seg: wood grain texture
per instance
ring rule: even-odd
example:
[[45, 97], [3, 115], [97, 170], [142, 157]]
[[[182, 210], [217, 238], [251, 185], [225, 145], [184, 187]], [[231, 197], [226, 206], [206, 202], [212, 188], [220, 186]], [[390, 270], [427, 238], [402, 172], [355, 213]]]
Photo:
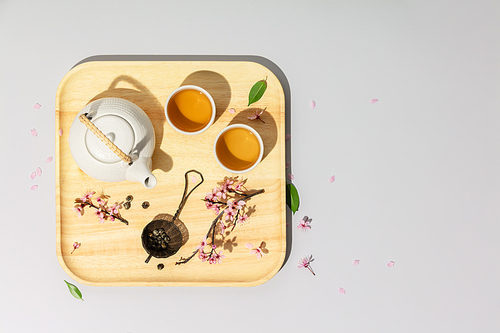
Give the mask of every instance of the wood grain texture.
[[[83, 284], [105, 286], [253, 286], [266, 282], [276, 274], [283, 264], [286, 248], [285, 153], [285, 99], [281, 83], [270, 70], [258, 63], [241, 61], [98, 61], [84, 63], [75, 67], [64, 77], [59, 86], [56, 99], [56, 132], [63, 128], [63, 136], [56, 135], [56, 198], [57, 254], [60, 264], [71, 277]], [[153, 173], [159, 182], [154, 189], [146, 189], [140, 184], [126, 181], [113, 183], [97, 181], [79, 170], [70, 153], [68, 139], [71, 124], [79, 111], [89, 102], [104, 97], [120, 97], [135, 103], [144, 110], [151, 120], [155, 129], [156, 145], [153, 157]], [[250, 172], [240, 175], [240, 179], [247, 179], [248, 190], [266, 189], [264, 193], [254, 197], [247, 204], [255, 208], [247, 224], [238, 227], [222, 241], [220, 234], [217, 240], [226, 256], [222, 264], [210, 265], [195, 258], [183, 265], [173, 265], [182, 257], [189, 256], [206, 233], [215, 214], [206, 209], [202, 198], [227, 176], [237, 176], [223, 170], [217, 163], [213, 155], [214, 139], [220, 130], [233, 123], [247, 124], [257, 130], [263, 139], [265, 149], [262, 162]], [[144, 263], [147, 255], [141, 244], [141, 231], [157, 214], [174, 214], [181, 200], [184, 184], [184, 172], [195, 168], [203, 174], [205, 181], [191, 196], [180, 215], [189, 232], [189, 239], [176, 255], [165, 259], [152, 258], [149, 264]], [[217, 110], [214, 124], [206, 132], [193, 136], [182, 135], [171, 128], [165, 118], [164, 105], [168, 96], [175, 88], [188, 84], [197, 85], [207, 90], [214, 98]], [[80, 219], [73, 210], [74, 202], [88, 188], [108, 194], [111, 203], [124, 201], [127, 195], [133, 195], [132, 207], [128, 210], [122, 209], [122, 216], [129, 221], [129, 225], [110, 221], [100, 224], [88, 208]], [[247, 108], [248, 94], [254, 83], [267, 77], [268, 88], [261, 100]], [[259, 260], [245, 247], [246, 242], [258, 246], [264, 240], [269, 253]], [[262, 118], [266, 123], [246, 119], [256, 110], [265, 108]], [[80, 242], [82, 246], [71, 254], [73, 242]], [[140, 206], [145, 200], [151, 204], [147, 210]], [[166, 267], [159, 272], [156, 265], [162, 262]], [[237, 111], [233, 114], [228, 112], [229, 107]]]

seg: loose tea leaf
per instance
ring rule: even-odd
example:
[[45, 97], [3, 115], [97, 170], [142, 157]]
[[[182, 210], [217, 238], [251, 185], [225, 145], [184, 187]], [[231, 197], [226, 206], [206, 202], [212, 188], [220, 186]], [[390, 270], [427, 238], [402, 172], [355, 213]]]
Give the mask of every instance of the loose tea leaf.
[[68, 287], [70, 292], [74, 297], [83, 301], [82, 294], [78, 288], [74, 285], [70, 283], [68, 283], [65, 279], [64, 281]]
[[254, 103], [261, 99], [263, 95], [267, 88], [267, 78], [264, 80], [258, 81], [258, 82], [254, 84], [250, 91], [249, 95], [249, 99], [248, 106], [249, 106]]
[[298, 192], [296, 188], [293, 184], [289, 183], [286, 187], [287, 193], [287, 198], [286, 200], [287, 204], [294, 214], [298, 210], [300, 202]]

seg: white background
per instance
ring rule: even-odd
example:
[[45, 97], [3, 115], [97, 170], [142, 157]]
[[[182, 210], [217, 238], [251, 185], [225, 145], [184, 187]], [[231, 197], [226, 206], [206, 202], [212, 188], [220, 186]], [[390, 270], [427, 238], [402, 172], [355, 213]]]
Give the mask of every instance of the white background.
[[[500, 175], [500, 112], [500, 2], [496, 1], [140, 1], [55, 1], [0, 0], [0, 147], [1, 156], [0, 332], [459, 332], [500, 332]], [[290, 220], [293, 240], [289, 260], [277, 275], [265, 284], [250, 288], [168, 287], [91, 287], [79, 284], [85, 302], [72, 298], [63, 280], [71, 281], [56, 259], [55, 202], [55, 165], [44, 161], [55, 154], [55, 97], [59, 82], [71, 67], [86, 57], [100, 54], [191, 55], [258, 55], [270, 59], [284, 71], [291, 89], [291, 168], [301, 199], [300, 211]], [[311, 253], [316, 276], [296, 267], [299, 259]], [[295, 228], [303, 214], [314, 218], [309, 233], [301, 233]], [[39, 166], [44, 173], [33, 181], [29, 176]], [[29, 132], [35, 127], [39, 134], [35, 138]], [[314, 110], [309, 106], [312, 99], [318, 104]], [[337, 176], [334, 183], [327, 182], [331, 175]], [[35, 102], [43, 106], [38, 110], [32, 109]], [[29, 190], [36, 182], [38, 190]]]

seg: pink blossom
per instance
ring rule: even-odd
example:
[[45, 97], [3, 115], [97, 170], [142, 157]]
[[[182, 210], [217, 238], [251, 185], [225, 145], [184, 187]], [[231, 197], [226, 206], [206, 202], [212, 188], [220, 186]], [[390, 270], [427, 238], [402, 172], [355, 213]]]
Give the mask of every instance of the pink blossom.
[[[244, 246], [251, 250], [249, 253], [256, 256], [258, 260], [262, 258], [264, 255], [263, 251], [262, 251], [261, 247], [254, 248], [254, 246], [250, 243], [248, 243]], [[262, 242], [261, 245], [262, 247]]]
[[237, 191], [241, 191], [243, 188], [244, 182], [239, 182], [241, 183], [236, 184], [236, 186], [234, 186], [234, 190]]
[[119, 213], [119, 209], [123, 208], [122, 207], [121, 204], [120, 204], [117, 202], [116, 201], [114, 205], [107, 209], [110, 214], [118, 215]]
[[59, 136], [62, 136], [63, 134], [63, 129], [60, 129], [59, 132]]
[[32, 185], [30, 188], [30, 190], [36, 190], [38, 187], [38, 185]]
[[201, 241], [199, 245], [197, 245], [196, 249], [200, 250], [201, 253], [204, 249], [204, 248], [207, 244], [207, 236], [205, 236], [202, 241]]
[[73, 252], [72, 250], [71, 254], [77, 249], [81, 246], [81, 243], [75, 242], [73, 245]]
[[225, 179], [225, 180], [221, 187], [221, 192], [225, 193], [229, 190], [231, 190], [233, 189], [233, 185], [234, 181], [229, 179]]
[[312, 218], [307, 217], [309, 216], [304, 216], [302, 220], [301, 220], [297, 226], [298, 229], [302, 231], [306, 231], [311, 229], [310, 223], [312, 222]]
[[339, 290], [340, 293], [342, 294], [346, 294], [346, 290], [344, 288], [340, 287]]
[[243, 214], [245, 215], [240, 215], [238, 218], [237, 224], [238, 223], [242, 224], [248, 221], [249, 217], [248, 218], [247, 214]]
[[94, 191], [90, 192], [91, 191], [87, 191], [81, 198], [82, 203], [83, 202], [87, 202], [90, 201], [93, 196], [95, 193]]
[[33, 128], [31, 131], [32, 136], [35, 136], [35, 138], [38, 134], [37, 130]]
[[51, 157], [50, 155], [46, 160], [47, 163], [51, 162], [53, 159], [52, 155]]
[[80, 218], [83, 214], [83, 205], [79, 204], [80, 205], [76, 205], [73, 209], [77, 214]]
[[233, 221], [235, 216], [237, 212], [238, 211], [231, 206], [233, 205], [230, 205], [224, 210], [225, 214], [226, 214], [224, 219], [227, 220]]
[[209, 260], [210, 265], [211, 264], [215, 264], [219, 263], [220, 264], [225, 257], [226, 256], [221, 253], [224, 251], [219, 251], [219, 253], [215, 252], [212, 255]]
[[95, 209], [95, 214], [99, 219], [99, 223], [104, 223], [105, 221], [105, 214], [101, 209], [100, 207], [99, 209]]
[[39, 103], [35, 103], [33, 106], [34, 109], [40, 109], [41, 105]]
[[335, 175], [334, 175], [329, 178], [329, 182], [332, 183], [336, 180]]
[[353, 263], [353, 265], [359, 265], [360, 261], [361, 260], [354, 260]]
[[234, 114], [236, 112], [234, 108], [230, 108], [229, 110], [228, 108], [229, 113]]
[[33, 181], [34, 177], [35, 179], [37, 175], [36, 176], [36, 172], [32, 172], [30, 176], [30, 177]]
[[305, 268], [309, 269], [310, 272], [314, 275], [315, 275], [314, 271], [313, 271], [311, 266], [310, 265], [311, 262], [314, 261], [312, 254], [301, 259], [299, 262], [298, 268]]
[[260, 110], [260, 113], [258, 109], [254, 111], [254, 114], [249, 117], [246, 117], [250, 120], [253, 120], [258, 119], [262, 122], [264, 123], [264, 121], [260, 118], [262, 114], [264, 111], [264, 109]]
[[105, 206], [106, 204], [106, 203], [103, 198], [99, 197], [96, 198], [97, 203], [101, 206]]
[[370, 102], [372, 104], [374, 104], [380, 100], [376, 99], [371, 99]]
[[201, 250], [200, 250], [198, 254], [199, 259], [203, 261], [201, 262], [205, 262], [208, 259], [208, 255]]
[[220, 234], [222, 235], [224, 234], [227, 227], [226, 226], [222, 220], [221, 219], [219, 223], [220, 229]]
[[391, 262], [388, 262], [387, 266], [389, 267], [393, 267], [395, 264], [395, 262], [393, 261], [389, 261]]

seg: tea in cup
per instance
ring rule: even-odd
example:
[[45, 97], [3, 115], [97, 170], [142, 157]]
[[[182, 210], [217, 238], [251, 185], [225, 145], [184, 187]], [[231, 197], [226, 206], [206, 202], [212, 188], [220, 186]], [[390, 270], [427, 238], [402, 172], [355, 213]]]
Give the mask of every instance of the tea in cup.
[[197, 86], [191, 85], [186, 85], [178, 88], [173, 91], [168, 98], [165, 105], [165, 116], [170, 125], [177, 131], [183, 134], [192, 135], [202, 133], [212, 125], [215, 119], [216, 109], [214, 101], [211, 95], [205, 90]]
[[215, 139], [214, 148], [215, 157], [220, 166], [227, 171], [234, 173], [242, 173], [247, 172], [255, 168], [262, 159], [264, 149], [262, 140], [258, 132], [249, 126], [241, 124], [235, 124], [227, 127], [220, 132]]

